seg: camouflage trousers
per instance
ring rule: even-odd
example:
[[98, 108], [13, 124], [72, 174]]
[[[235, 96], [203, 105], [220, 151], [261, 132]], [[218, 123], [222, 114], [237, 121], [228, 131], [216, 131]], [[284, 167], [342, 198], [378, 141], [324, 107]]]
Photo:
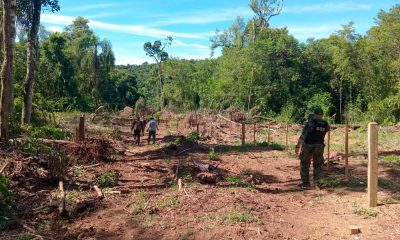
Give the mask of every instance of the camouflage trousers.
[[304, 144], [302, 148], [302, 150], [300, 154], [300, 173], [302, 181], [305, 185], [310, 183], [309, 176], [309, 171], [311, 163], [311, 160], [313, 160], [313, 175], [314, 181], [318, 181], [322, 176], [322, 167], [324, 163], [324, 158], [323, 156], [325, 144]]

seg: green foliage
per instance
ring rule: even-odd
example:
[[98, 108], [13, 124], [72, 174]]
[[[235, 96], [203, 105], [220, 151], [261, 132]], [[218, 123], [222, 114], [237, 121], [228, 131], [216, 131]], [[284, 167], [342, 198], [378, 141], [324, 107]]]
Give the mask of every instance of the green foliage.
[[228, 176], [225, 180], [231, 183], [235, 186], [240, 187], [252, 188], [256, 188], [256, 185], [252, 183], [250, 183], [243, 179], [237, 176]]
[[204, 136], [201, 136], [200, 133], [197, 132], [197, 131], [193, 131], [191, 132], [187, 135], [186, 139], [193, 142], [198, 141], [205, 141], [208, 139]]
[[324, 112], [325, 118], [329, 120], [330, 113], [333, 108], [332, 99], [331, 94], [328, 92], [324, 92], [322, 93], [318, 93], [314, 95], [308, 100], [306, 104], [307, 110], [304, 116], [304, 119], [307, 120], [309, 119], [309, 115], [314, 113], [315, 108], [320, 107]]
[[11, 194], [8, 189], [7, 180], [4, 175], [0, 174], [0, 230], [1, 230], [6, 227], [11, 217], [12, 207], [12, 203]]
[[71, 133], [62, 129], [49, 125], [44, 125], [46, 126], [37, 127], [33, 127], [30, 132], [30, 135], [34, 138], [43, 138], [61, 140], [71, 139], [72, 135]]
[[282, 122], [287, 123], [289, 123], [293, 121], [293, 117], [295, 112], [295, 108], [293, 103], [288, 103], [290, 104], [285, 105], [282, 109], [280, 114], [277, 119]]
[[381, 163], [385, 165], [393, 167], [394, 166], [400, 166], [400, 156], [398, 155], [386, 155], [388, 156], [384, 156], [381, 160]]
[[368, 208], [360, 207], [357, 203], [353, 202], [352, 205], [352, 213], [356, 214], [365, 218], [377, 217], [379, 215], [379, 211], [377, 210], [372, 208]]
[[234, 210], [231, 212], [226, 213], [222, 215], [221, 215], [219, 219], [223, 222], [227, 224], [232, 224], [251, 223], [255, 223], [259, 225], [263, 223], [262, 222], [260, 218], [254, 215], [254, 214], [247, 210], [245, 211], [240, 211]]
[[207, 158], [210, 160], [215, 160], [219, 159], [219, 155], [215, 150], [213, 147], [210, 152], [207, 154]]
[[109, 188], [114, 187], [118, 185], [119, 176], [118, 173], [114, 172], [105, 172], [107, 173], [103, 173], [97, 180], [97, 184], [98, 183], [100, 187], [105, 188]]

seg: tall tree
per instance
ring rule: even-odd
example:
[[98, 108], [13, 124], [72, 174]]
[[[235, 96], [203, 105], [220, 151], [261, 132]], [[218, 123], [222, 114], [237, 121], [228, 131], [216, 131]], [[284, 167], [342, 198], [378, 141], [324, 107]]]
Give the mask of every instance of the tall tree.
[[38, 56], [38, 35], [40, 27], [40, 20], [42, 9], [42, 7], [47, 8], [53, 12], [58, 11], [60, 8], [58, 4], [58, 0], [18, 0], [17, 19], [18, 21], [27, 33], [28, 37], [27, 58], [26, 65], [26, 73], [24, 87], [24, 97], [22, 115], [22, 122], [26, 124], [31, 124], [32, 103], [33, 99], [34, 85], [37, 74], [38, 62], [37, 64]]
[[12, 105], [13, 97], [12, 93], [14, 92], [13, 87], [13, 81], [12, 76], [14, 55], [15, 39], [16, 28], [15, 27], [16, 5], [16, 0], [2, 0], [3, 10], [3, 49], [4, 57], [1, 72], [1, 85], [0, 108], [0, 141], [7, 141], [8, 137], [8, 121], [9, 115], [10, 105]]
[[251, 0], [249, 5], [252, 11], [254, 12], [255, 16], [252, 21], [253, 27], [253, 41], [257, 40], [256, 39], [257, 34], [257, 30], [263, 31], [264, 29], [269, 27], [269, 22], [271, 18], [280, 14], [283, 8], [284, 2], [284, 0]]
[[173, 40], [173, 38], [171, 37], [167, 37], [163, 43], [162, 42], [158, 40], [153, 43], [149, 42], [144, 43], [144, 50], [146, 53], [146, 55], [154, 59], [158, 67], [158, 74], [160, 90], [160, 107], [159, 105], [160, 110], [162, 110], [165, 104], [164, 93], [163, 87], [164, 83], [162, 72], [162, 63], [168, 60], [169, 56], [167, 52], [166, 53], [165, 48], [171, 45]]

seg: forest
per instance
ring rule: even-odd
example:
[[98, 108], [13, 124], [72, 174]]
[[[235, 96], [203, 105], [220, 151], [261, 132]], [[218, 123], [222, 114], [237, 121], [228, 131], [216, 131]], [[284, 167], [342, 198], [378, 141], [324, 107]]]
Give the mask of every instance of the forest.
[[[364, 218], [366, 237], [373, 237], [377, 219], [385, 225], [396, 221], [390, 212], [397, 212], [400, 199], [398, 136], [400, 117], [400, 4], [393, 5], [390, 9], [377, 12], [374, 25], [361, 35], [353, 22], [345, 23], [327, 38], [299, 40], [285, 27], [273, 27], [270, 20], [282, 17], [284, 0], [250, 0], [248, 6], [254, 15], [251, 19], [237, 15], [227, 29], [217, 29], [209, 40], [210, 56], [205, 59], [182, 59], [174, 56], [172, 49], [175, 39], [171, 36], [141, 43], [143, 53], [149, 61], [142, 64], [117, 65], [111, 41], [98, 35], [90, 26], [90, 20], [79, 16], [60, 31], [50, 31], [40, 22], [43, 12], [57, 13], [60, 9], [59, 0], [0, 0], [0, 62], [1, 66], [0, 127], [0, 239], [133, 239], [198, 239], [221, 239], [227, 234], [233, 239], [287, 239], [291, 236], [306, 236], [292, 215], [305, 215], [305, 208], [329, 214], [303, 220], [310, 225], [327, 221], [332, 229], [311, 236], [317, 239], [338, 239], [347, 235], [347, 225]], [[326, 176], [319, 188], [299, 195], [293, 182], [298, 180], [298, 157], [289, 151], [294, 149], [303, 124], [316, 108], [322, 108], [327, 121], [333, 125], [324, 172]], [[379, 140], [379, 186], [382, 202], [380, 209], [364, 208], [358, 203], [366, 187], [367, 126], [370, 121], [381, 125]], [[145, 139], [134, 145], [132, 135], [132, 119], [156, 117], [160, 127], [156, 144], [150, 146]], [[352, 164], [350, 179], [342, 180], [342, 175], [348, 171], [348, 157]], [[343, 225], [338, 226], [340, 214], [349, 216]], [[350, 139], [343, 140], [343, 131], [351, 134]], [[304, 232], [311, 234], [314, 230], [308, 227]], [[115, 224], [104, 221], [108, 216]], [[383, 236], [393, 237], [394, 231]], [[237, 119], [231, 113], [240, 113]], [[382, 232], [387, 226], [379, 225]], [[286, 226], [284, 220], [294, 225]], [[334, 215], [336, 220], [328, 221]]]

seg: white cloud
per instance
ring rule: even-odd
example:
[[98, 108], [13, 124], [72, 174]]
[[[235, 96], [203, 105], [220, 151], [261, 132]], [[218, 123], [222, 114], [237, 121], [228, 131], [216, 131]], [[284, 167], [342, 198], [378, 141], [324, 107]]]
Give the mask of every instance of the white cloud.
[[368, 4], [356, 3], [352, 1], [345, 1], [347, 2], [333, 3], [329, 3], [310, 5], [302, 5], [285, 7], [283, 11], [285, 13], [305, 13], [312, 12], [319, 13], [336, 12], [340, 12], [359, 11], [368, 10], [372, 9], [372, 6]]
[[306, 40], [309, 38], [314, 38], [318, 39], [321, 38], [328, 37], [336, 31], [341, 29], [343, 25], [339, 24], [324, 24], [326, 25], [312, 26], [305, 26], [307, 27], [301, 26], [289, 26], [285, 27], [289, 30], [289, 33], [293, 35], [298, 39], [302, 41], [302, 40]]
[[187, 47], [199, 49], [205, 49], [209, 50], [210, 48], [210, 47], [205, 45], [193, 43], [185, 43], [179, 40], [175, 39], [174, 38], [174, 42], [173, 40], [172, 46], [183, 47]]
[[162, 20], [160, 20], [151, 24], [151, 26], [164, 26], [178, 24], [204, 24], [211, 23], [228, 21], [232, 21], [238, 16], [247, 17], [251, 17], [253, 14], [251, 10], [247, 7], [239, 7], [241, 8], [221, 9], [215, 9], [208, 11], [198, 11], [180, 14], [168, 15], [156, 15], [152, 17]]
[[[99, 28], [107, 30], [122, 32], [138, 36], [154, 37], [159, 38], [164, 38], [168, 36], [185, 38], [190, 39], [207, 39], [214, 34], [213, 32], [197, 33], [192, 33], [174, 32], [145, 26], [141, 25], [121, 25], [92, 20], [91, 19], [88, 25], [95, 28]], [[74, 17], [55, 14], [42, 14], [42, 22], [51, 24], [66, 25], [70, 24], [76, 18]]]
[[59, 26], [47, 26], [46, 29], [47, 30], [51, 32], [62, 32], [63, 30], [63, 28]]
[[84, 11], [96, 9], [100, 9], [113, 7], [125, 5], [126, 4], [118, 3], [102, 3], [104, 4], [100, 4], [82, 5], [77, 7], [69, 8], [65, 9], [68, 11]]

